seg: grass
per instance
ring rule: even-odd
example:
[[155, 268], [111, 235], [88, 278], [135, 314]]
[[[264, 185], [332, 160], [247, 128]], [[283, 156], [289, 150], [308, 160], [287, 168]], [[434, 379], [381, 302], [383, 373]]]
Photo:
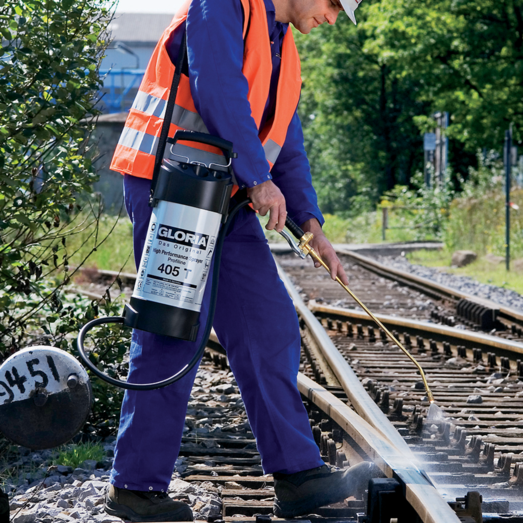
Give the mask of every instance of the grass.
[[[132, 226], [126, 215], [120, 217], [104, 215], [100, 218], [98, 232], [94, 224], [77, 234], [69, 236], [67, 240], [68, 252], [78, 251], [70, 258], [71, 265], [78, 265], [88, 254], [89, 256], [83, 267], [136, 273], [133, 252]], [[323, 229], [328, 239], [333, 243], [381, 243], [381, 224], [375, 213], [367, 213], [352, 219], [346, 219], [333, 215], [326, 214]], [[399, 228], [387, 232], [387, 241], [392, 242], [413, 239], [413, 233]], [[272, 243], [286, 242], [282, 236], [274, 231], [268, 231], [264, 228], [269, 219], [268, 215], [264, 217], [257, 215], [268, 240]], [[100, 242], [104, 237], [108, 237], [96, 250], [89, 255], [93, 249], [96, 241]]]
[[[84, 266], [100, 269], [119, 270], [126, 272], [136, 272], [134, 264], [131, 224], [126, 215], [119, 217], [103, 215], [100, 221], [98, 231], [98, 242], [110, 233], [107, 240], [90, 255]], [[510, 289], [523, 294], [523, 269], [506, 271], [503, 263], [495, 265], [482, 257], [469, 266], [461, 268], [451, 268], [451, 253], [449, 249], [440, 251], [420, 251], [409, 254], [408, 258], [411, 262], [431, 267], [437, 267], [448, 272], [473, 278], [478, 281]], [[381, 227], [381, 215], [373, 212], [363, 214], [353, 219], [344, 219], [334, 215], [325, 215], [326, 222], [323, 228], [326, 235], [332, 243], [381, 243], [382, 234]], [[79, 250], [71, 259], [71, 264], [78, 264], [93, 248], [96, 237], [96, 228], [93, 225], [80, 233], [68, 238], [68, 251]], [[391, 213], [389, 224], [394, 228], [387, 230], [387, 242], [407, 241], [415, 239], [415, 231], [406, 224], [402, 228], [400, 217]], [[286, 242], [277, 232], [264, 230], [270, 216], [258, 216], [269, 242]], [[471, 245], [470, 249], [482, 252], [479, 245]], [[454, 222], [463, 222], [465, 216], [457, 216]], [[459, 248], [467, 248], [460, 245]]]
[[[523, 268], [518, 270], [514, 267], [511, 271], [506, 271], [504, 262], [497, 264], [490, 262], [486, 257], [480, 257], [474, 262], [462, 268], [452, 268], [451, 263], [452, 253], [446, 249], [441, 251], [418, 251], [407, 254], [407, 257], [411, 263], [438, 268], [446, 272], [463, 276], [468, 276], [482, 283], [490, 284], [512, 290], [513, 290], [523, 295]], [[516, 268], [520, 264], [515, 264]]]
[[91, 253], [84, 266], [93, 268], [109, 270], [124, 270], [122, 271], [136, 273], [133, 254], [132, 226], [126, 215], [118, 217], [116, 216], [102, 215], [97, 231], [94, 224], [77, 234], [70, 236], [67, 241], [68, 252], [78, 251], [71, 258], [70, 262], [73, 266], [78, 264], [93, 250], [95, 243], [107, 238], [95, 251]]
[[68, 445], [61, 450], [54, 464], [73, 467], [73, 469], [79, 467], [84, 461], [89, 460], [101, 461], [104, 457], [105, 453], [101, 445], [89, 442], [85, 443]]

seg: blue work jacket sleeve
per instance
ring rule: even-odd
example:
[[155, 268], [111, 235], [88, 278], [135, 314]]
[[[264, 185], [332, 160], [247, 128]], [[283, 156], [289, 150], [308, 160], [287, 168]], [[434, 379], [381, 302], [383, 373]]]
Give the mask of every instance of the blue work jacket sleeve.
[[243, 39], [243, 12], [240, 0], [193, 0], [189, 9], [187, 20], [187, 39], [189, 75], [191, 91], [196, 108], [211, 134], [216, 135], [233, 142], [234, 151], [238, 153], [238, 158], [233, 161], [234, 172], [241, 188], [255, 186], [272, 178], [258, 134], [257, 126], [251, 115], [251, 108], [247, 97], [249, 88], [247, 80], [242, 71], [244, 46]]
[[298, 226], [312, 218], [316, 218], [322, 226], [325, 221], [318, 205], [316, 192], [312, 185], [310, 166], [304, 147], [303, 133], [299, 117], [296, 111], [289, 127], [285, 142], [276, 162], [272, 169], [273, 180], [285, 196], [288, 214]]

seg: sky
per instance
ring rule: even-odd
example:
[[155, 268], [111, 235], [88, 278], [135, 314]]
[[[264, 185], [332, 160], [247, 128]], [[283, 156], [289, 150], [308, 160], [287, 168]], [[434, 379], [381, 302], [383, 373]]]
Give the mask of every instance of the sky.
[[175, 13], [178, 5], [182, 4], [182, 0], [119, 0], [116, 12], [152, 13]]

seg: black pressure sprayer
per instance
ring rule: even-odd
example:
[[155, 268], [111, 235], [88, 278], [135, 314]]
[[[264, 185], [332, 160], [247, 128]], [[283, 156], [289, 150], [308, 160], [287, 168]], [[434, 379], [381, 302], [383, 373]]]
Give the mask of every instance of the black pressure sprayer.
[[[82, 328], [78, 337], [78, 349], [83, 362], [93, 373], [113, 385], [132, 390], [148, 390], [166, 386], [182, 378], [200, 359], [205, 349], [212, 327], [216, 303], [221, 252], [228, 228], [235, 214], [251, 202], [246, 199], [237, 204], [229, 211], [233, 181], [230, 161], [234, 156], [231, 142], [207, 134], [184, 131], [177, 131], [173, 139], [166, 140], [174, 146], [180, 141], [200, 143], [222, 149], [227, 165], [212, 164], [204, 165], [187, 161], [164, 160], [160, 168], [152, 200], [153, 209], [131, 302], [125, 306], [123, 317], [106, 317], [93, 320]], [[115, 323], [157, 334], [192, 341], [196, 340], [200, 325], [199, 321], [200, 311], [213, 256], [214, 260], [210, 308], [202, 341], [190, 362], [172, 377], [155, 383], [139, 384], [120, 381], [104, 374], [90, 360], [84, 349], [85, 336], [93, 327], [104, 324]]]

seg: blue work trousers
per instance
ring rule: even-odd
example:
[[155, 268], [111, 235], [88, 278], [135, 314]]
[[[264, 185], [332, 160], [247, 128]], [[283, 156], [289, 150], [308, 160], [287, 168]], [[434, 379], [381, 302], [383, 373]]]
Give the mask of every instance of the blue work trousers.
[[[227, 352], [228, 359], [241, 393], [262, 460], [265, 473], [281, 472], [293, 473], [323, 465], [297, 386], [300, 355], [300, 335], [296, 311], [280, 278], [258, 219], [250, 209], [242, 209], [232, 223], [223, 247], [214, 328], [221, 343]], [[135, 490], [167, 490], [179, 452], [188, 402], [197, 369], [196, 367], [182, 379], [167, 387], [150, 391], [126, 391], [122, 406], [119, 431], [111, 480], [117, 487]], [[189, 361], [200, 344], [208, 311], [211, 283], [209, 278], [201, 311], [199, 336], [194, 343], [138, 330], [133, 331], [131, 347], [130, 381], [138, 383], [159, 381], [171, 376]], [[134, 243], [135, 261], [138, 268], [151, 213], [148, 203], [150, 181], [126, 175], [124, 179], [125, 203], [134, 228]]]

